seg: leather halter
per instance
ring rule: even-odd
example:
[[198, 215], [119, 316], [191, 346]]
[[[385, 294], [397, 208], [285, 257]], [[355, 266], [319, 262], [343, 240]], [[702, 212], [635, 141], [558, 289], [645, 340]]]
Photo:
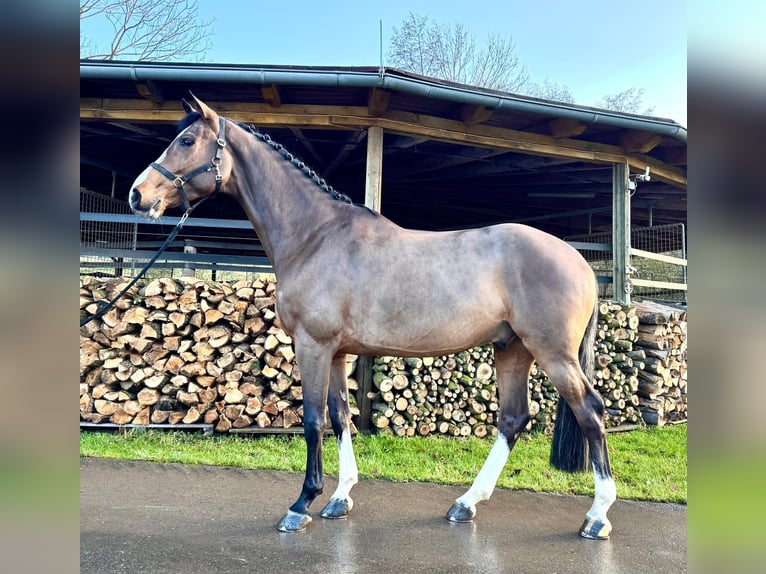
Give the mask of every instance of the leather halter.
[[209, 163], [201, 166], [182, 176], [174, 174], [158, 163], [152, 162], [150, 166], [158, 171], [173, 183], [176, 188], [186, 210], [189, 211], [192, 207], [185, 193], [183, 186], [195, 177], [200, 174], [215, 170], [215, 189], [212, 195], [201, 199], [195, 206], [208, 197], [214, 196], [220, 191], [222, 184], [222, 176], [219, 169], [222, 151], [227, 145], [225, 138], [225, 117], [219, 117], [219, 133], [216, 141], [217, 147], [214, 156]]

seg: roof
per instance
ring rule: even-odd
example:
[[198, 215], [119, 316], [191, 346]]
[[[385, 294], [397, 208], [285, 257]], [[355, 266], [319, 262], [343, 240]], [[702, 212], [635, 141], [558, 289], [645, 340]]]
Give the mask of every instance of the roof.
[[[524, 221], [560, 236], [611, 230], [612, 163], [628, 161], [633, 173], [650, 169], [651, 181], [640, 185], [633, 199], [633, 220], [637, 225], [686, 222], [686, 128], [669, 119], [621, 113], [472, 87], [423, 77], [392, 68], [276, 66], [80, 61], [81, 186], [109, 195], [112, 188], [112, 173], [116, 173], [116, 197], [126, 197], [130, 183], [165, 148], [174, 135], [176, 122], [184, 115], [180, 102], [190, 91], [225, 116], [256, 125], [319, 172], [334, 187], [361, 204], [364, 200], [367, 127], [377, 125], [384, 129], [382, 213], [405, 227], [428, 229], [455, 229], [508, 221]], [[233, 202], [207, 202], [202, 216], [240, 219], [244, 215]]]

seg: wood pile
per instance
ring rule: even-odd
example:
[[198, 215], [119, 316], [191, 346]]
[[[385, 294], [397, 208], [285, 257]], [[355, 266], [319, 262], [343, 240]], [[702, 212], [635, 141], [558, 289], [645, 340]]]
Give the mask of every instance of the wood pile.
[[642, 417], [647, 424], [661, 426], [667, 423], [687, 421], [687, 311], [649, 301], [633, 303], [640, 321], [634, 349], [646, 355], [638, 372], [639, 381], [637, 392]]
[[369, 391], [368, 397], [372, 402], [372, 427], [380, 432], [403, 436], [438, 434], [454, 436], [474, 436], [481, 437], [497, 435], [496, 418], [498, 414], [492, 351], [490, 346], [474, 348], [454, 355], [439, 357], [412, 358], [378, 357], [374, 359], [372, 382], [373, 390]]
[[[160, 278], [138, 284], [105, 315], [81, 327], [80, 348], [80, 420], [96, 423], [135, 424], [213, 424], [218, 432], [247, 428], [287, 429], [302, 424], [303, 407], [299, 373], [291, 338], [278, 325], [274, 308], [276, 284], [266, 278], [229, 284], [187, 279]], [[85, 276], [80, 284], [80, 308], [83, 316], [96, 313], [99, 301], [108, 301], [128, 283], [123, 280], [108, 282]]]
[[[103, 317], [86, 324], [80, 331], [80, 420], [95, 423], [136, 424], [212, 424], [217, 432], [300, 430], [303, 413], [300, 375], [291, 338], [279, 327], [275, 311], [275, 282], [266, 277], [223, 284], [193, 279], [155, 279], [140, 282]], [[377, 357], [372, 360], [372, 377], [355, 373], [356, 357], [351, 358], [348, 366], [351, 408], [358, 426], [400, 436], [431, 435], [492, 437], [497, 434], [498, 409], [492, 345], [445, 356], [417, 358]], [[631, 308], [603, 301], [599, 307], [594, 386], [605, 400], [607, 426], [662, 424], [687, 420], [686, 312], [651, 302], [636, 302]], [[544, 372], [533, 364], [529, 382], [531, 420], [527, 429], [552, 431], [558, 396]], [[80, 309], [83, 317], [97, 312], [100, 303], [110, 300], [128, 281], [83, 277], [80, 283]], [[356, 400], [366, 399], [370, 417], [360, 421]], [[360, 390], [357, 380], [369, 380], [368, 388]]]
[[[599, 307], [594, 387], [603, 397], [606, 409], [606, 425], [611, 428], [625, 425], [664, 424], [668, 412], [673, 420], [686, 420], [685, 315], [665, 307], [650, 303], [627, 307], [603, 301]], [[404, 436], [439, 434], [483, 437], [496, 435], [498, 410], [492, 345], [487, 345], [453, 355], [418, 359], [387, 357], [374, 358], [373, 386], [366, 397], [372, 401], [371, 426], [381, 432]], [[529, 390], [531, 420], [527, 429], [551, 432], [554, 424], [558, 395], [544, 372], [535, 363], [530, 371]], [[670, 314], [662, 328], [655, 328], [663, 316], [662, 307]]]

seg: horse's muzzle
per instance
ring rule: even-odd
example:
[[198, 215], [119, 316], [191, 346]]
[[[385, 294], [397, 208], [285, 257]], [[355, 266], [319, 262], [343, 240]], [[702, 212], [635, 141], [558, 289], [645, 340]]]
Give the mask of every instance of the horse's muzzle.
[[148, 208], [142, 208], [142, 196], [137, 188], [133, 188], [129, 195], [129, 205], [132, 211], [136, 214], [144, 217], [155, 218], [159, 216], [159, 214], [156, 209], [162, 201], [158, 199]]
[[141, 193], [134, 187], [129, 194], [129, 204], [131, 209], [135, 212], [145, 212], [141, 208], [141, 198], [142, 200]]

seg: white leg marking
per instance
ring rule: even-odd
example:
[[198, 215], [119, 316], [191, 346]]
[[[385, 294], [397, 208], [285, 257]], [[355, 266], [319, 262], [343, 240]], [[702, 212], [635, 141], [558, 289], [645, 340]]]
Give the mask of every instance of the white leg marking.
[[489, 499], [494, 489], [498, 479], [510, 454], [510, 449], [505, 436], [499, 434], [485, 462], [469, 490], [455, 501], [475, 511], [475, 503]]
[[594, 501], [590, 509], [586, 515], [588, 518], [601, 521], [608, 525], [610, 524], [606, 516], [608, 510], [616, 499], [616, 487], [614, 481], [611, 477], [602, 477], [594, 468], [595, 490]]
[[338, 441], [339, 455], [339, 476], [337, 489], [332, 496], [332, 499], [348, 501], [351, 505], [351, 500], [349, 496], [351, 488], [358, 482], [358, 471], [353, 450], [352, 441], [350, 430], [346, 427]]

